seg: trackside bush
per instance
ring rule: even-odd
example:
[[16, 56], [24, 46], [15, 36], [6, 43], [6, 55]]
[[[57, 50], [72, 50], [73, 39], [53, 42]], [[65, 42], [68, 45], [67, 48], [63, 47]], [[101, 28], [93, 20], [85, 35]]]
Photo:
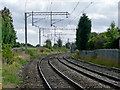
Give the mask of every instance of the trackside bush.
[[77, 48], [72, 56], [75, 58], [79, 58], [79, 50]]
[[12, 45], [10, 44], [3, 44], [2, 50], [3, 62], [6, 62], [8, 64], [12, 64], [14, 60], [14, 55], [12, 51]]

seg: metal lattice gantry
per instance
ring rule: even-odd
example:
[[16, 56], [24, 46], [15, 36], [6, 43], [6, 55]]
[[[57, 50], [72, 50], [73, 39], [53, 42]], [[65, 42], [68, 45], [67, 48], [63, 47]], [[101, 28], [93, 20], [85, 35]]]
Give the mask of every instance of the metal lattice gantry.
[[[53, 11], [49, 12], [35, 12], [31, 11], [33, 12], [25, 12], [25, 54], [27, 54], [27, 18], [31, 16], [32, 16], [32, 26], [35, 26], [35, 24], [33, 24], [38, 21], [36, 21], [34, 22], [34, 16], [40, 16], [49, 15], [50, 17], [51, 22], [51, 26], [54, 26], [52, 25], [56, 23], [57, 22], [53, 22], [53, 16], [58, 15], [56, 16], [61, 15], [63, 16], [64, 14], [66, 17], [67, 18], [69, 14], [68, 12], [51, 12]], [[39, 35], [40, 33], [40, 29], [41, 29], [39, 26]], [[40, 39], [40, 34], [39, 37]], [[45, 29], [44, 28], [44, 30], [45, 30]], [[39, 41], [40, 43], [40, 40]]]

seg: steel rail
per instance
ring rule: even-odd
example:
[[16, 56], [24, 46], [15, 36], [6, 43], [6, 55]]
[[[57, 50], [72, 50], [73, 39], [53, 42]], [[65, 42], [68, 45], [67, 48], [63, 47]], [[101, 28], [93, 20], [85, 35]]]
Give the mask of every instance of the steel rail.
[[111, 87], [116, 89], [120, 89], [120, 86], [117, 85], [104, 80], [98, 78], [86, 73], [74, 68], [69, 65], [68, 65], [60, 60], [61, 59], [57, 58], [59, 62], [73, 70], [86, 76], [90, 78], [105, 84], [110, 86]]
[[108, 74], [103, 73], [89, 68], [81, 65], [79, 65], [70, 61], [64, 57], [63, 58], [63, 59], [70, 63], [82, 68], [86, 70], [90, 71], [94, 73], [96, 73], [100, 75], [104, 76], [110, 79], [117, 80], [115, 81], [120, 81], [120, 78], [115, 77]]
[[[120, 73], [120, 68], [108, 67], [95, 64], [89, 62], [83, 61], [79, 59], [80, 62], [82, 62], [95, 66], [102, 68], [110, 69], [116, 71]], [[71, 57], [73, 59], [78, 61], [78, 59]]]
[[45, 77], [41, 69], [41, 68], [40, 64], [43, 59], [42, 60], [38, 62], [37, 66], [39, 73], [41, 76], [43, 80], [47, 87], [47, 89], [52, 90], [53, 90], [48, 82]]
[[48, 59], [48, 64], [50, 65], [52, 69], [56, 71], [60, 76], [61, 74], [61, 78], [62, 77], [71, 83], [76, 90], [85, 90], [85, 88], [84, 88], [75, 82], [71, 79], [69, 78], [61, 72], [56, 68], [55, 69], [55, 65], [54, 67]]

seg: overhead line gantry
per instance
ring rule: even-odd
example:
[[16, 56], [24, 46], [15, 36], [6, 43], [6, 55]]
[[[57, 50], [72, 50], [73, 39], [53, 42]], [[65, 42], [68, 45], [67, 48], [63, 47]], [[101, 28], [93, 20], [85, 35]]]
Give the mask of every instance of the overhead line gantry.
[[[34, 17], [34, 16], [39, 15], [39, 16], [43, 15], [41, 16], [48, 15], [50, 16], [51, 23], [51, 25], [52, 27], [54, 23], [53, 20], [53, 16], [58, 15], [65, 15], [66, 17], [67, 18], [69, 14], [68, 12], [51, 12], [53, 11], [49, 12], [35, 12], [31, 11], [33, 12], [25, 12], [25, 54], [27, 54], [27, 18], [31, 16], [32, 16], [32, 25], [33, 27], [35, 22], [33, 21]], [[40, 31], [40, 28], [39, 29]]]

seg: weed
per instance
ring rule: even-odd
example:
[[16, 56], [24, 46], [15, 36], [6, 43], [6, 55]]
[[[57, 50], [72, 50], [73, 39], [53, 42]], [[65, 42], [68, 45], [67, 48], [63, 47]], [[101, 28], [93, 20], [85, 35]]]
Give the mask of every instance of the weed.
[[75, 55], [71, 55], [74, 57], [81, 60], [89, 62], [100, 65], [109, 67], [113, 67], [120, 68], [120, 63], [119, 65], [118, 61], [115, 61], [102, 58], [98, 57], [94, 58], [96, 57], [83, 57], [79, 58], [74, 56]]

